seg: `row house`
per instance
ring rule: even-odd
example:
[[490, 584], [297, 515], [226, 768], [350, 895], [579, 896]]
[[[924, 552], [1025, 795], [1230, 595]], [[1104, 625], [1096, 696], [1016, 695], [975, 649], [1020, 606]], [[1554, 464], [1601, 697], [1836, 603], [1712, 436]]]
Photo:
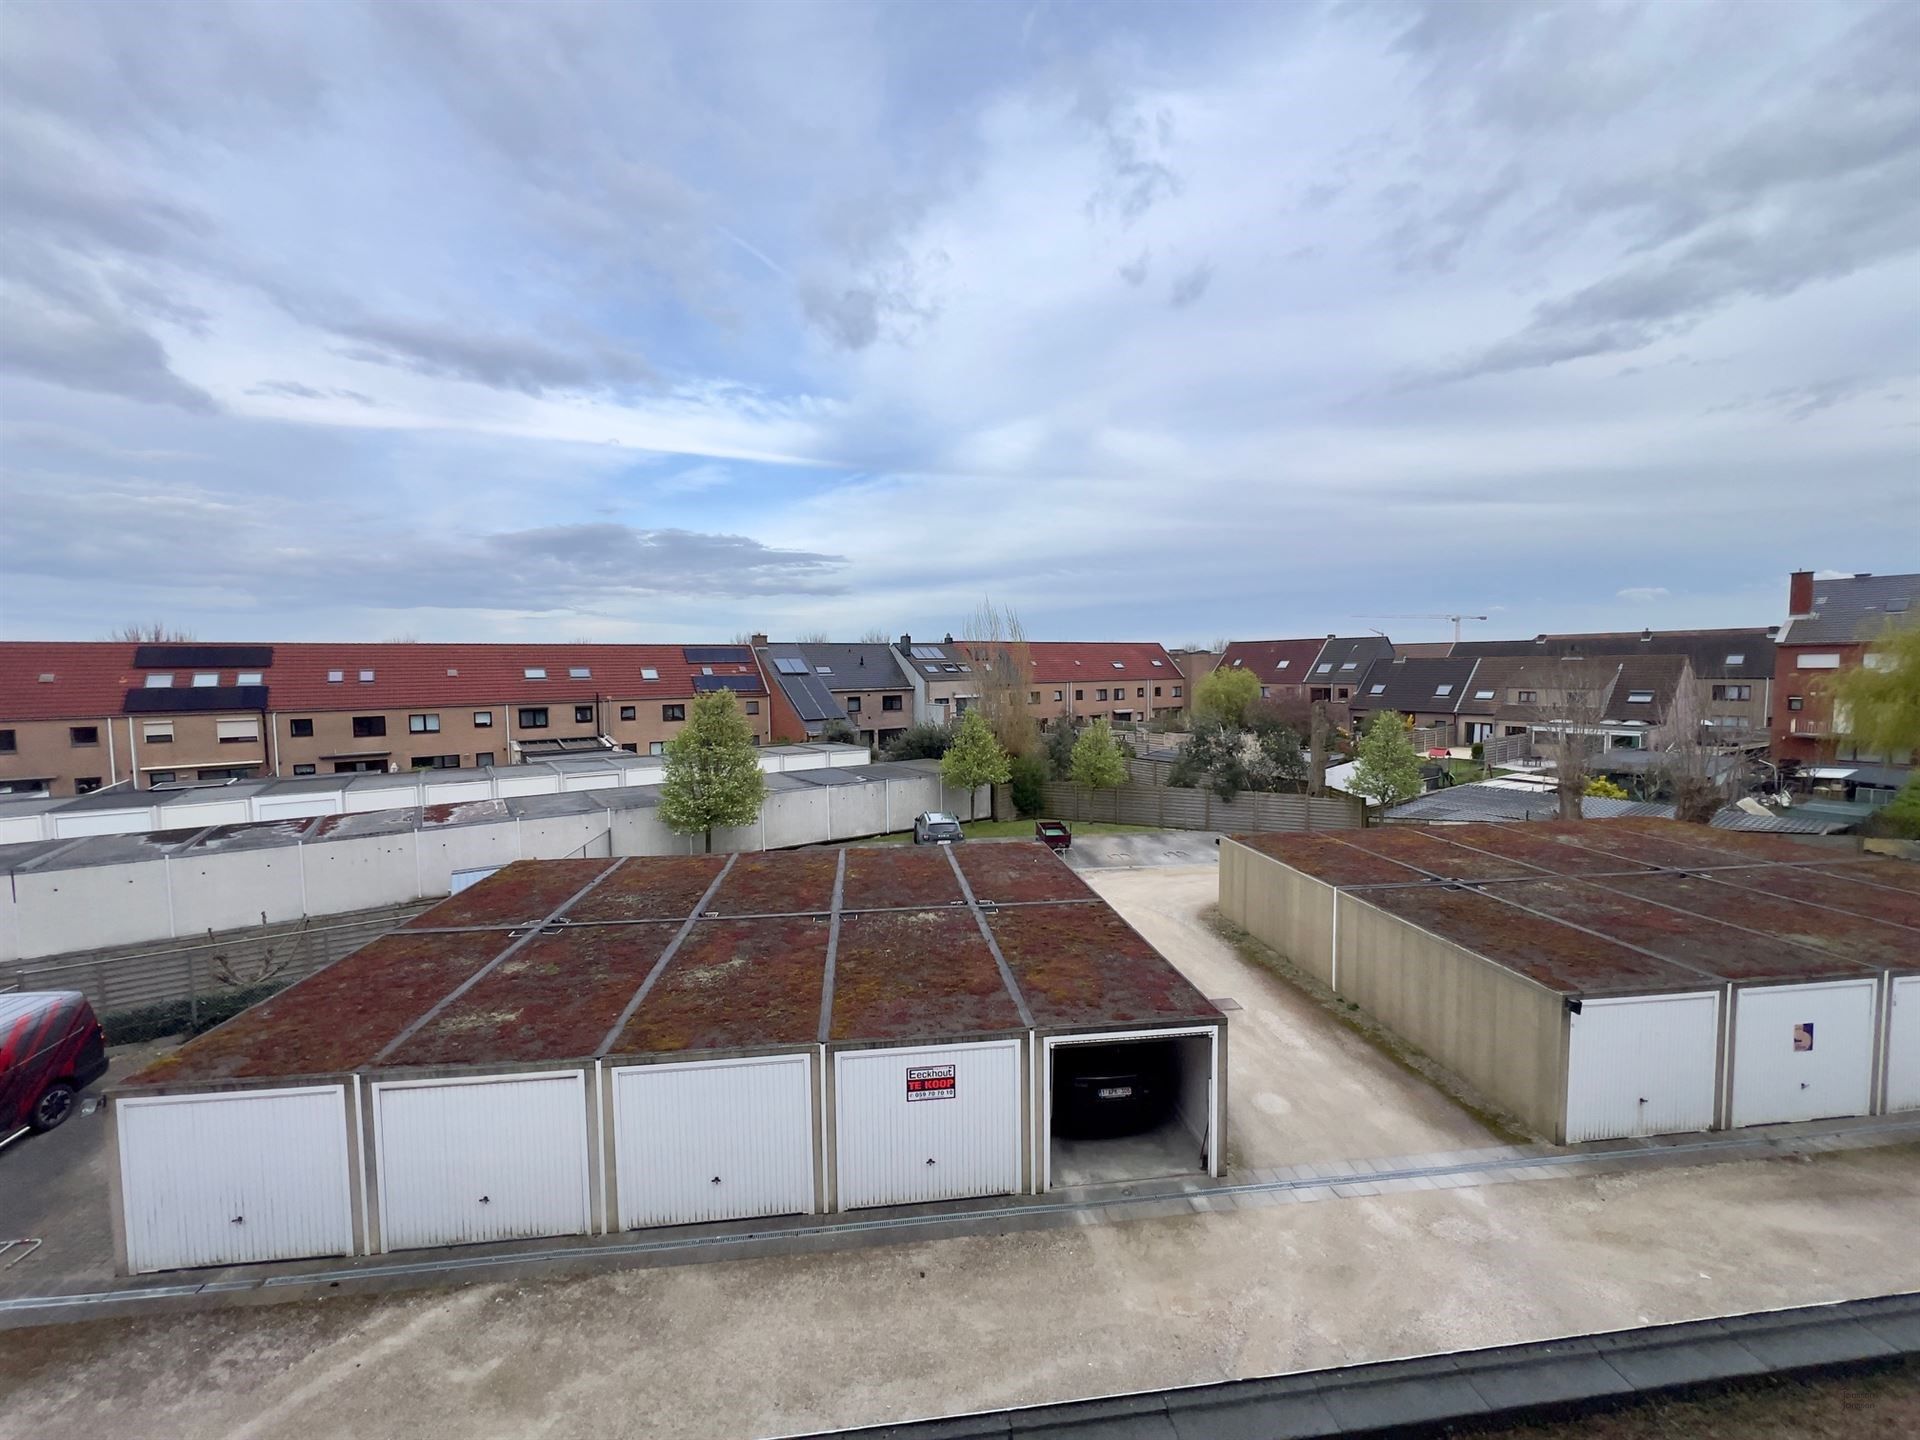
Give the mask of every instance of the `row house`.
[[1323, 638], [1233, 642], [1227, 646], [1218, 668], [1250, 670], [1259, 679], [1261, 698], [1289, 705], [1325, 704], [1330, 722], [1338, 728], [1349, 728], [1353, 722], [1352, 701], [1367, 670], [1376, 662], [1394, 657], [1393, 645], [1385, 636], [1344, 637], [1329, 635]]
[[1547, 634], [1526, 639], [1455, 642], [1448, 653], [1454, 658], [1530, 659], [1545, 662], [1602, 660], [1625, 661], [1638, 657], [1683, 656], [1688, 661], [1696, 716], [1729, 744], [1759, 745], [1768, 735], [1774, 708], [1777, 628], [1746, 628]]
[[837, 721], [846, 721], [869, 747], [881, 747], [914, 722], [916, 691], [889, 644], [770, 643], [764, 635], [752, 637], [756, 655], [773, 688], [773, 739], [796, 742], [819, 738]]
[[1493, 738], [1529, 734], [1545, 739], [1567, 726], [1590, 737], [1595, 749], [1646, 749], [1655, 731], [1667, 723], [1676, 694], [1694, 682], [1688, 658], [1680, 654], [1611, 659], [1513, 657], [1395, 658], [1373, 663], [1351, 701], [1356, 725], [1380, 710], [1411, 716], [1417, 726], [1442, 730], [1451, 745], [1469, 745]]
[[1078, 727], [1100, 717], [1122, 725], [1185, 712], [1188, 700], [1186, 679], [1165, 649], [1157, 643], [1119, 642], [1101, 643], [1027, 642], [1028, 668], [1026, 701], [1030, 712], [1041, 725], [1062, 722]]
[[1772, 726], [1772, 753], [1775, 761], [1793, 761], [1815, 772], [1815, 778], [1878, 789], [1897, 789], [1916, 760], [1915, 755], [1885, 756], [1861, 751], [1845, 733], [1845, 714], [1836, 715], [1827, 685], [1835, 675], [1867, 663], [1869, 648], [1893, 628], [1920, 623], [1920, 574], [1878, 576], [1868, 573], [1820, 580], [1812, 571], [1796, 571], [1789, 578], [1789, 619], [1778, 640], [1780, 705]]
[[894, 658], [912, 689], [914, 723], [954, 724], [967, 710], [979, 704], [984, 668], [974, 665], [972, 654], [948, 633], [941, 642], [917, 641], [909, 634], [902, 634], [894, 647]]
[[56, 795], [81, 794], [120, 783], [138, 788], [259, 777], [517, 764], [575, 751], [617, 750], [656, 754], [681, 729], [694, 696], [721, 688], [735, 692], [760, 744], [771, 738], [767, 689], [749, 648], [728, 646], [480, 644], [162, 644], [14, 642], [0, 645], [0, 791], [45, 789]]

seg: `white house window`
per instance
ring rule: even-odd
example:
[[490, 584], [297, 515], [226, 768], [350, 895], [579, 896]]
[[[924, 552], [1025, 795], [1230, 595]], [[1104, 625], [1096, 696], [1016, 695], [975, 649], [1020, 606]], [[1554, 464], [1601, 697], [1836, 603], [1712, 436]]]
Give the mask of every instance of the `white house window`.
[[493, 725], [493, 716], [491, 710], [479, 710], [472, 713], [473, 725], [477, 728], [487, 728]]
[[219, 743], [234, 743], [257, 742], [259, 735], [257, 718], [237, 718], [216, 720], [216, 736]]
[[1804, 653], [1796, 656], [1796, 668], [1804, 670], [1838, 669], [1841, 657], [1836, 653]]
[[148, 743], [171, 743], [174, 738], [174, 723], [170, 721], [147, 721], [143, 728], [143, 738]]
[[530, 680], [542, 680], [547, 678], [547, 671], [542, 667], [527, 667], [523, 669], [523, 677]]
[[1627, 696], [1628, 703], [1642, 704], [1651, 703], [1654, 697], [1651, 690], [1630, 690]]
[[192, 682], [193, 688], [202, 688], [217, 687], [219, 683], [219, 676], [217, 672], [211, 673], [202, 672], [193, 674]]
[[170, 672], [162, 674], [148, 674], [145, 678], [145, 688], [156, 689], [173, 687], [174, 677]]
[[409, 719], [409, 732], [416, 734], [438, 733], [440, 729], [440, 716], [436, 714], [410, 714]]

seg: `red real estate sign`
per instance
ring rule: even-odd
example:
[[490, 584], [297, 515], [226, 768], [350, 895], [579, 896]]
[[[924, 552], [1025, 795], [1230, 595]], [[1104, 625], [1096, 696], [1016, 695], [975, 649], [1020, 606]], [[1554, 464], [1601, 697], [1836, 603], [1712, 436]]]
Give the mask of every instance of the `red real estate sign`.
[[906, 1072], [906, 1099], [911, 1102], [955, 1097], [957, 1089], [954, 1065], [925, 1067], [909, 1067]]

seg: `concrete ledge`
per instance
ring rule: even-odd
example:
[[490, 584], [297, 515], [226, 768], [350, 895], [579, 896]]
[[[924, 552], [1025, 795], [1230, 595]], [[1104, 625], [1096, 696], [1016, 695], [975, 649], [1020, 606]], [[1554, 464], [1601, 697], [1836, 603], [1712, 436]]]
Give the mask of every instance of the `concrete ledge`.
[[881, 1440], [977, 1440], [1049, 1437], [1054, 1440], [1291, 1440], [1435, 1433], [1464, 1420], [1511, 1421], [1597, 1412], [1649, 1395], [1705, 1389], [1744, 1379], [1846, 1372], [1877, 1367], [1920, 1353], [1920, 1292], [1785, 1311], [1776, 1311], [1174, 1390], [819, 1434]]

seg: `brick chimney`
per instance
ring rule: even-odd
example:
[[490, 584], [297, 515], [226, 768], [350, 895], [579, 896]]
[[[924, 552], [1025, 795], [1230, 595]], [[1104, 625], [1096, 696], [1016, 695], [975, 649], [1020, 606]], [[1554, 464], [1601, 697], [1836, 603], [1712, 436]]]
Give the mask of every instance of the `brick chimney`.
[[750, 645], [757, 647], [765, 647], [769, 642], [768, 636], [763, 633], [755, 633], [750, 636]]
[[1813, 571], [1801, 570], [1790, 573], [1789, 616], [1802, 616], [1812, 613], [1813, 603]]
[[911, 643], [911, 636], [907, 632], [900, 635], [897, 648], [903, 651], [910, 651]]

